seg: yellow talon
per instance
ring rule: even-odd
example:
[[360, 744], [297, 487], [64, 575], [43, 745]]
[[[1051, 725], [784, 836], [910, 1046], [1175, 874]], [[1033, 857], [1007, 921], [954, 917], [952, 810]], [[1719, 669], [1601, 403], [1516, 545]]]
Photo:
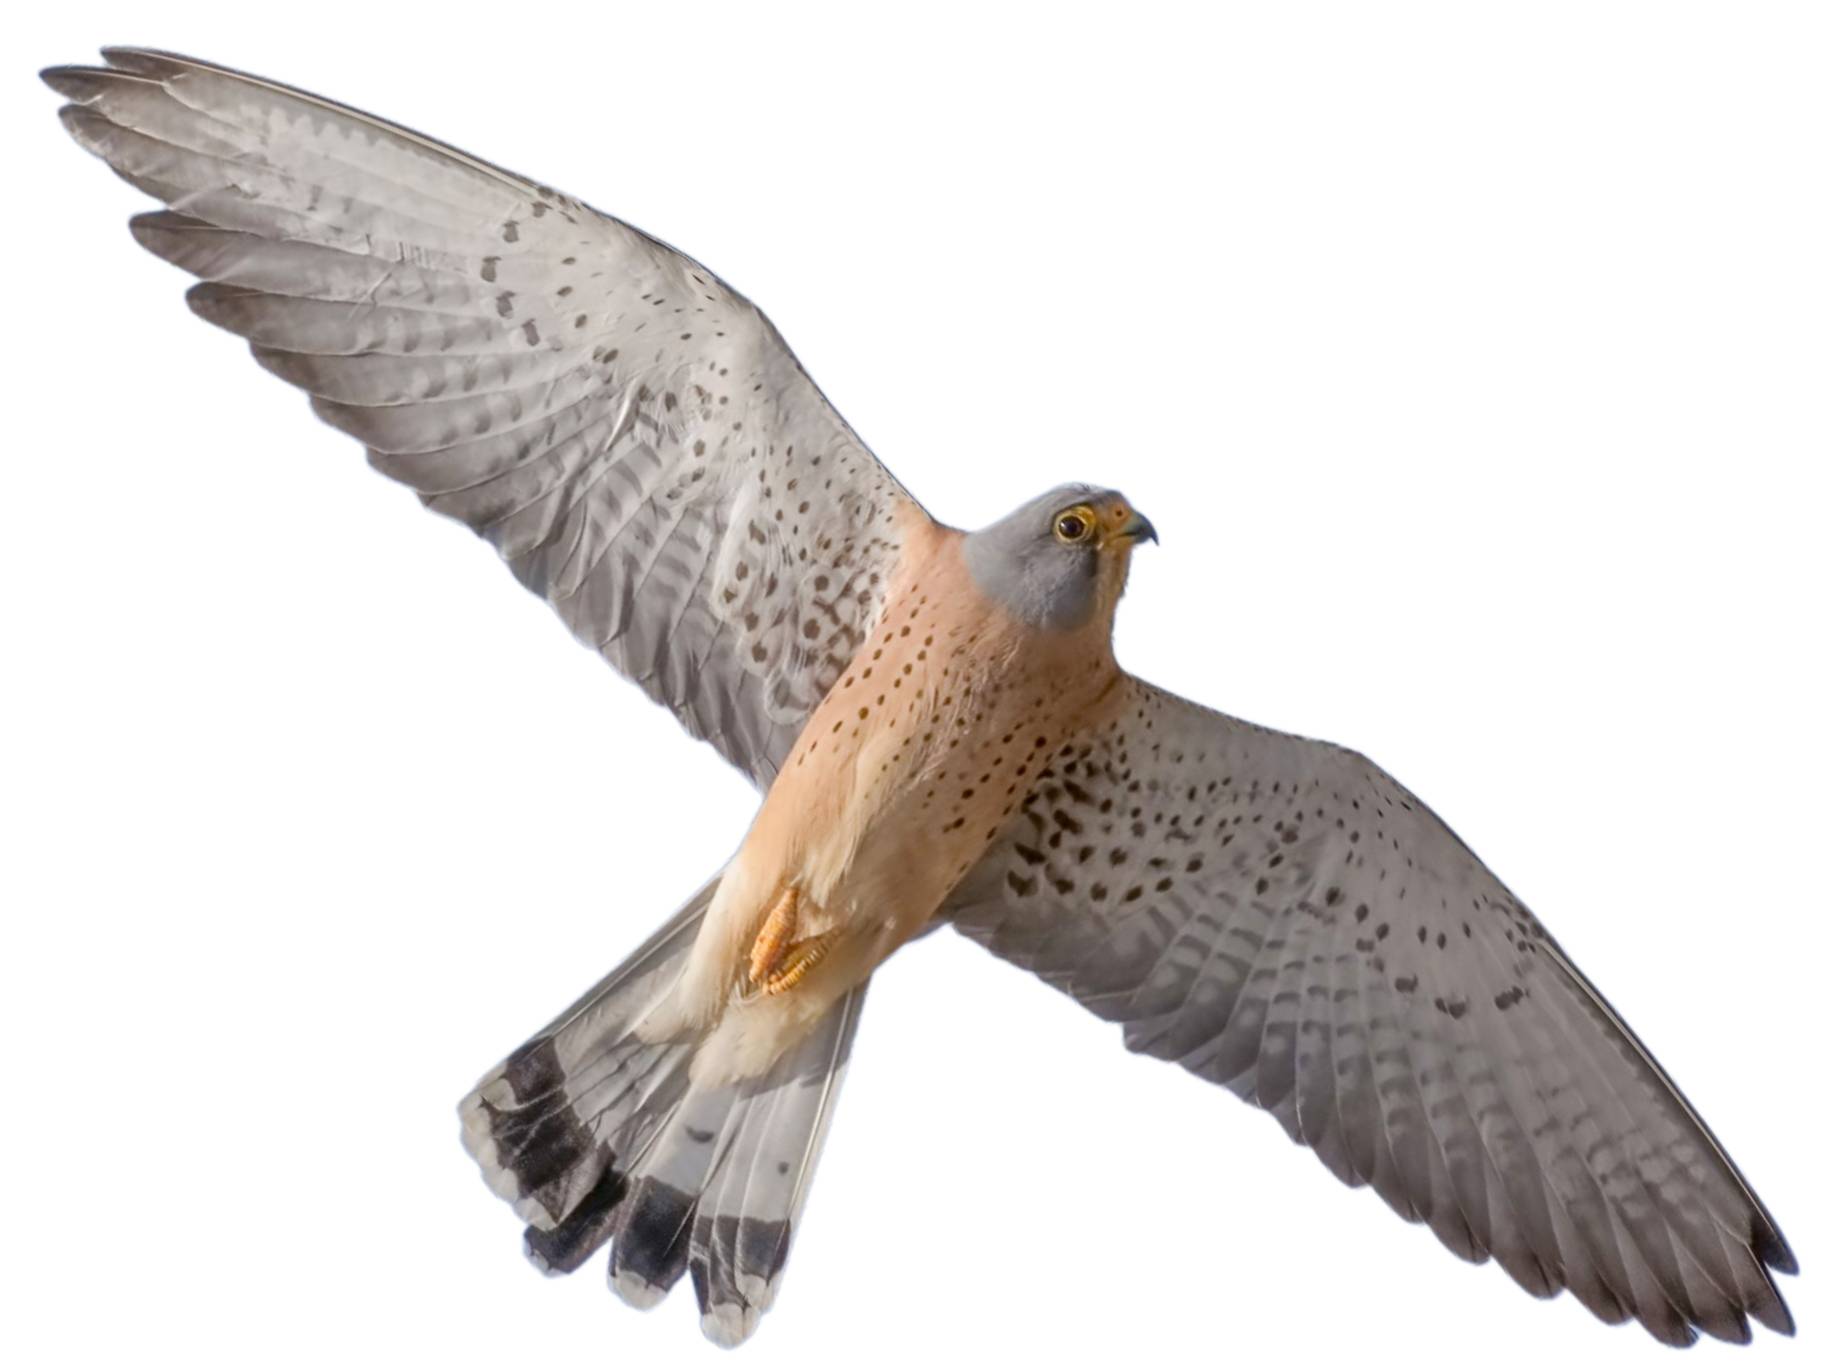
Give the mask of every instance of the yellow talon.
[[803, 977], [825, 957], [829, 949], [831, 936], [827, 933], [816, 935], [792, 945], [784, 954], [774, 970], [767, 974], [761, 987], [764, 995], [777, 995], [789, 991], [801, 981]]
[[795, 885], [787, 883], [780, 890], [772, 903], [751, 947], [748, 966], [748, 982], [757, 986], [767, 980], [784, 956], [796, 928], [799, 891]]
[[747, 967], [747, 983], [765, 995], [777, 995], [791, 990], [828, 953], [830, 934], [819, 934], [792, 942], [800, 924], [799, 908], [802, 898], [796, 885], [788, 884], [781, 887], [770, 906], [750, 949]]

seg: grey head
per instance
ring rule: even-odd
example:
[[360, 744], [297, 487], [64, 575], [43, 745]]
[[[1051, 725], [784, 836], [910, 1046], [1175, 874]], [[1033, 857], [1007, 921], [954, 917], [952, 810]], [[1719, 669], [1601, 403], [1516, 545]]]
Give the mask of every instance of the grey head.
[[1137, 542], [1157, 539], [1151, 524], [1116, 491], [1071, 483], [1037, 497], [991, 525], [967, 535], [963, 543], [964, 562], [978, 586], [1022, 622], [1039, 630], [1072, 631], [1104, 615], [1110, 623], [1112, 607], [1124, 586], [1130, 551]]

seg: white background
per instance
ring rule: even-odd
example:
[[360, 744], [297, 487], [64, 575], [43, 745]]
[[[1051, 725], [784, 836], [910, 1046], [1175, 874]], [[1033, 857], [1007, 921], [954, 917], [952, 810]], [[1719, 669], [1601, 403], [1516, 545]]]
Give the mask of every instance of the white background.
[[[226, 337], [186, 315], [179, 275], [135, 249], [122, 224], [145, 203], [66, 142], [31, 71], [113, 40], [186, 49], [364, 105], [558, 185], [684, 246], [762, 303], [859, 431], [940, 517], [974, 526], [1066, 476], [1119, 484], [1164, 532], [1137, 566], [1118, 641], [1128, 667], [1233, 713], [1360, 746], [1435, 805], [1543, 917], [1701, 1107], [1802, 1252], [1822, 1257], [1815, 1151], [1818, 479], [1822, 272], [1817, 11], [1806, 5], [1253, 6], [1189, 13], [663, 6], [160, 5], [84, 2], [9, 18], [5, 61], [5, 592], [0, 1351], [16, 1362], [709, 1361], [688, 1289], [641, 1317], [604, 1291], [599, 1264], [552, 1284], [522, 1264], [512, 1214], [487, 1194], [457, 1143], [453, 1104], [478, 1074], [608, 967], [734, 847], [756, 802], [746, 785], [590, 656], [461, 529], [423, 514]], [[1336, 1183], [1262, 1115], [1170, 1068], [1124, 1056], [1115, 1030], [948, 934], [909, 948], [879, 982], [781, 1302], [741, 1360], [1213, 1360], [1395, 1351], [1402, 1361], [1667, 1360], [1639, 1329], [1605, 1330], [1568, 1299], [1541, 1305]], [[1768, 1338], [1755, 1361], [1791, 1361], [1814, 1346]], [[1818, 1314], [1804, 1281], [1784, 1283], [1800, 1321]]]

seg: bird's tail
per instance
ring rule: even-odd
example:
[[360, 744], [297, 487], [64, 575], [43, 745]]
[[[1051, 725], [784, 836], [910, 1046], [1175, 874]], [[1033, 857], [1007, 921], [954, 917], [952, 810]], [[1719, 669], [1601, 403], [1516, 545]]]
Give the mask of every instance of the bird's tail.
[[854, 989], [800, 1044], [762, 1077], [716, 1086], [695, 1085], [688, 1074], [698, 1038], [652, 1043], [638, 1038], [638, 1027], [679, 973], [715, 886], [712, 881], [612, 974], [490, 1072], [460, 1104], [464, 1141], [491, 1186], [526, 1221], [525, 1252], [547, 1275], [572, 1272], [611, 1239], [608, 1279], [623, 1299], [641, 1309], [656, 1304], [689, 1269], [708, 1337], [730, 1347], [748, 1337], [773, 1299], [848, 1057], [865, 986]]

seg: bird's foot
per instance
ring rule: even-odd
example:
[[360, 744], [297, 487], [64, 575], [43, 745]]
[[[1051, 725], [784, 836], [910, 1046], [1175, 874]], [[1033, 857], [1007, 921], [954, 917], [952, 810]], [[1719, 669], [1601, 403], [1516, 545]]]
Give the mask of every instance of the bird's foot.
[[832, 937], [830, 933], [814, 934], [798, 941], [795, 936], [800, 923], [799, 907], [807, 902], [796, 885], [788, 883], [781, 887], [770, 906], [750, 949], [747, 968], [747, 985], [766, 995], [782, 994], [796, 985], [828, 953]]
[[769, 907], [749, 951], [747, 979], [750, 985], [759, 986], [768, 978], [786, 954], [797, 926], [800, 891], [794, 883], [784, 883]]
[[826, 956], [833, 944], [834, 932], [825, 932], [793, 943], [783, 952], [777, 963], [758, 985], [762, 993], [769, 996], [782, 994], [791, 990]]

